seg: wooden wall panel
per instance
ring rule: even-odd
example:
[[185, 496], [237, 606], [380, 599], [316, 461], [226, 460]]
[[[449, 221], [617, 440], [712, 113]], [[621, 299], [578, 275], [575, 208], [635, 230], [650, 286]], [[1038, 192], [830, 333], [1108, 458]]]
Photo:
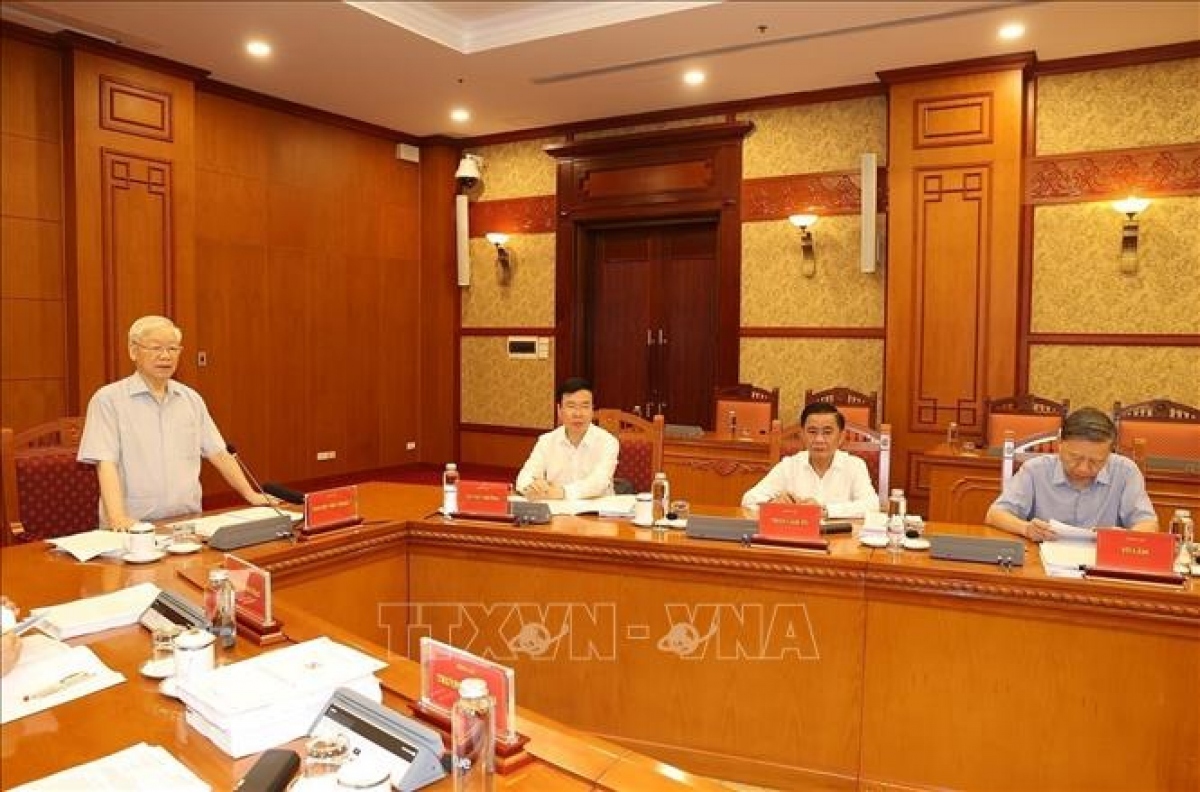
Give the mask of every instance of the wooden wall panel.
[[1016, 360], [1023, 106], [1023, 61], [1006, 62], [944, 72], [882, 75], [890, 83], [889, 212], [884, 416], [893, 428], [893, 482], [911, 492], [918, 489], [909, 459], [942, 439], [948, 422], [956, 421], [967, 435], [981, 432], [983, 400], [1012, 393], [1016, 380]]
[[0, 184], [0, 390], [0, 423], [19, 431], [74, 411], [68, 395], [73, 374], [67, 352], [67, 291], [64, 283], [62, 157], [61, 55], [57, 50], [5, 36], [0, 47]]
[[[73, 319], [78, 341], [79, 377], [77, 397], [82, 409], [98, 387], [132, 371], [124, 345], [129, 324], [144, 313], [165, 313], [186, 330], [195, 326], [194, 243], [194, 89], [192, 81], [77, 48], [68, 54], [68, 94], [69, 162], [67, 222], [71, 232], [67, 255], [77, 299]], [[181, 359], [178, 376], [183, 381], [194, 380], [195, 368], [189, 355]]]

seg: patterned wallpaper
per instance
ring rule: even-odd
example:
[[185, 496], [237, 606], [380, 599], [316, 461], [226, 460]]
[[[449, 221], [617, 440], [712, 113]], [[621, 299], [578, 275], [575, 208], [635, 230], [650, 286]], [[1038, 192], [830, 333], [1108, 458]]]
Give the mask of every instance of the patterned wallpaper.
[[555, 234], [510, 235], [506, 248], [510, 251], [512, 275], [509, 285], [503, 286], [498, 283], [495, 248], [483, 238], [472, 238], [470, 242], [471, 286], [462, 289], [462, 327], [518, 327], [523, 326], [552, 327], [554, 323], [555, 275]]
[[1197, 91], [1200, 80], [1200, 57], [1145, 65], [1041, 77], [1037, 85], [1037, 133], [1036, 154], [1041, 155], [1183, 143], [1200, 140], [1200, 102]]
[[1172, 348], [1085, 346], [1035, 346], [1031, 349], [1030, 372], [1030, 392], [1054, 399], [1069, 398], [1073, 407], [1094, 406], [1108, 412], [1116, 400], [1128, 404], [1156, 398], [1164, 398], [1192, 405], [1200, 405], [1200, 348]]
[[550, 429], [554, 421], [554, 349], [552, 340], [550, 356], [544, 360], [509, 359], [506, 348], [506, 337], [462, 337], [461, 342], [461, 383], [460, 406], [461, 420], [466, 423]]
[[882, 339], [766, 338], [746, 338], [741, 341], [741, 379], [766, 388], [780, 387], [780, 418], [786, 424], [798, 419], [805, 390], [820, 390], [839, 385], [865, 392], [882, 392], [882, 381], [884, 344]]
[[556, 166], [554, 158], [544, 152], [542, 147], [561, 141], [558, 137], [486, 146], [471, 152], [483, 156], [482, 184], [477, 193], [471, 192], [472, 200], [496, 200], [556, 194]]
[[811, 279], [801, 274], [800, 231], [787, 220], [742, 224], [742, 269], [741, 320], [743, 327], [770, 326], [883, 327], [884, 283], [882, 269], [873, 275], [859, 272], [859, 217], [842, 215], [821, 218], [812, 228], [816, 258], [816, 273]]
[[1123, 218], [1108, 202], [1041, 206], [1035, 209], [1034, 238], [1032, 325], [1033, 332], [1122, 333], [1200, 333], [1200, 197], [1155, 199], [1140, 217], [1138, 271], [1128, 276], [1118, 270]]
[[844, 170], [858, 170], [860, 154], [873, 152], [879, 155], [879, 164], [886, 164], [887, 142], [886, 136], [887, 106], [886, 97], [879, 96], [764, 110], [740, 114], [739, 119], [753, 121], [756, 130], [746, 138], [743, 156], [743, 177], [749, 178]]

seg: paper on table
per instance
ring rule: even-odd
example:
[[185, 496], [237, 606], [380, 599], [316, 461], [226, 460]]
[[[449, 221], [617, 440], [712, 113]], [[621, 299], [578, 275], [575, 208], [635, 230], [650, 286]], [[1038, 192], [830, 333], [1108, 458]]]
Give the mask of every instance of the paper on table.
[[[265, 506], [256, 506], [222, 513], [178, 521], [169, 525], [169, 527], [184, 524], [192, 525], [197, 535], [207, 540], [219, 529], [244, 522], [277, 517], [278, 513], [272, 508]], [[303, 520], [303, 514], [288, 510], [280, 510], [285, 514], [289, 516], [294, 523]]]
[[136, 622], [160, 593], [160, 589], [152, 583], [145, 582], [109, 593], [57, 605], [31, 609], [34, 615], [46, 614], [47, 618], [42, 624], [42, 630], [57, 638], [65, 639], [132, 624]]
[[12, 792], [75, 792], [82, 789], [101, 790], [128, 790], [132, 792], [158, 792], [163, 789], [178, 792], [206, 792], [212, 788], [194, 774], [191, 770], [162, 747], [140, 743], [94, 761], [72, 767], [52, 775], [16, 788]]
[[1040, 544], [1039, 553], [1046, 575], [1054, 577], [1071, 577], [1078, 578], [1083, 576], [1083, 568], [1095, 565], [1096, 551], [1094, 544], [1078, 541], [1047, 541]]
[[108, 668], [87, 646], [76, 646], [63, 651], [43, 651], [31, 658], [21, 657], [16, 667], [0, 681], [0, 723], [7, 723], [98, 691], [124, 681], [124, 676]]
[[1083, 528], [1064, 523], [1057, 520], [1050, 520], [1050, 527], [1056, 532], [1056, 539], [1061, 540], [1092, 541], [1096, 540], [1095, 528]]
[[636, 495], [613, 495], [598, 498], [575, 500], [549, 500], [545, 501], [554, 515], [572, 515], [597, 514], [601, 516], [620, 517], [633, 517]]
[[126, 534], [121, 532], [96, 529], [67, 536], [49, 539], [47, 541], [58, 549], [69, 553], [82, 562], [113, 551], [125, 551], [126, 547], [125, 540]]

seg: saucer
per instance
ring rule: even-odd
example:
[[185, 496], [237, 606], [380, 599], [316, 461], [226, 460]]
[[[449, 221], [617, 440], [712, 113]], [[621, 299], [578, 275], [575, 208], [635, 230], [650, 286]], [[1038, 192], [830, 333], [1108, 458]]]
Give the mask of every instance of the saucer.
[[169, 697], [178, 699], [179, 697], [176, 681], [172, 675], [163, 679], [158, 686], [160, 693]]
[[858, 541], [863, 545], [874, 548], [883, 548], [887, 546], [888, 542], [886, 535], [866, 534], [861, 534]]
[[928, 550], [931, 545], [929, 539], [919, 538], [905, 538], [902, 542], [902, 546], [908, 550], [919, 551]]
[[175, 670], [174, 657], [157, 661], [148, 661], [141, 666], [139, 670], [142, 675], [155, 679], [165, 680], [173, 675]]
[[178, 554], [178, 555], [195, 553], [201, 550], [203, 545], [196, 542], [183, 542], [176, 544], [171, 544], [166, 547], [166, 551], [172, 554]]
[[139, 564], [151, 563], [162, 559], [166, 554], [162, 551], [157, 550], [142, 554], [127, 553], [121, 557], [126, 563]]
[[636, 520], [631, 520], [632, 524], [639, 527], [646, 528], [653, 527], [654, 524], [653, 521], [648, 522], [644, 522]]

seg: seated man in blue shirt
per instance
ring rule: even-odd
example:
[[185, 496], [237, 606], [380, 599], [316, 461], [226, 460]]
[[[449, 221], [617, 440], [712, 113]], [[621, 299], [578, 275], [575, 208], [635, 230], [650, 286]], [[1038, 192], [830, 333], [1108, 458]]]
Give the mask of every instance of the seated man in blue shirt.
[[1158, 531], [1157, 517], [1146, 491], [1143, 475], [1130, 459], [1111, 453], [1118, 432], [1110, 418], [1098, 409], [1085, 407], [1070, 414], [1063, 423], [1058, 453], [1035, 457], [1025, 462], [1010, 479], [1001, 494], [988, 510], [985, 521], [989, 525], [1038, 542], [1057, 538], [1049, 520], [1084, 528], [1119, 527], [1142, 531]]

